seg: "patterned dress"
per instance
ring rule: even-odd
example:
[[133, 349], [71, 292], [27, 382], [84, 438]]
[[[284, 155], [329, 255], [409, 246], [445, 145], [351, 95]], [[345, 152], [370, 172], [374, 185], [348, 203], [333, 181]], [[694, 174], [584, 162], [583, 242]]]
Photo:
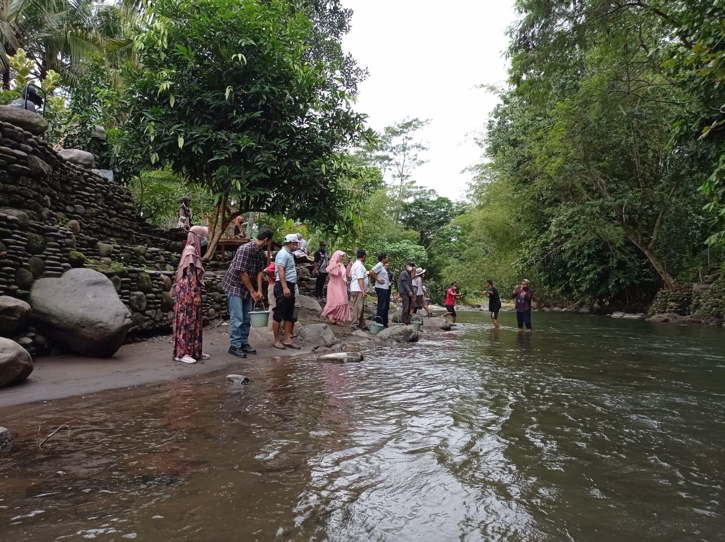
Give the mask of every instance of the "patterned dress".
[[175, 311], [173, 328], [174, 332], [174, 349], [173, 358], [180, 358], [187, 354], [198, 361], [202, 358], [202, 330], [203, 324], [201, 311], [202, 299], [202, 284], [200, 274], [195, 266], [191, 265], [184, 270], [182, 279], [175, 284]]

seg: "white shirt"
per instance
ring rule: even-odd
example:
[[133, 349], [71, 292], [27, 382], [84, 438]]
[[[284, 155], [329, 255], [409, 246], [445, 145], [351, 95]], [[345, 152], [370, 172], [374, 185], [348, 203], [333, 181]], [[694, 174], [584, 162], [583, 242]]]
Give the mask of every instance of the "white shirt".
[[412, 280], [412, 284], [413, 286], [416, 290], [416, 294], [417, 296], [424, 295], [422, 277], [417, 276]]
[[377, 279], [383, 281], [383, 283], [376, 282], [373, 287], [386, 290], [388, 290], [390, 287], [389, 275], [382, 262], [378, 262], [371, 270], [376, 274]]
[[366, 269], [364, 265], [360, 260], [356, 260], [351, 269], [351, 275], [350, 292], [358, 292], [365, 291], [360, 289], [359, 283], [358, 279], [364, 279], [364, 286], [367, 287], [367, 273]]

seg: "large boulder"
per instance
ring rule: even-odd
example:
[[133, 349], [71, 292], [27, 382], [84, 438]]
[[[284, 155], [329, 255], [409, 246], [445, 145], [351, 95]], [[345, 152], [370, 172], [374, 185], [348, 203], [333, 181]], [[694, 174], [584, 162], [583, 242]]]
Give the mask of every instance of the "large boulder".
[[22, 328], [27, 319], [31, 309], [30, 305], [24, 301], [8, 296], [0, 296], [0, 336], [9, 337], [15, 336]]
[[380, 331], [376, 337], [381, 340], [400, 342], [400, 343], [415, 342], [419, 341], [419, 334], [413, 327], [406, 325], [394, 325]]
[[30, 298], [33, 316], [51, 340], [67, 349], [82, 355], [108, 357], [112, 356], [124, 342], [131, 323], [130, 312], [121, 301], [113, 284], [105, 275], [91, 269], [78, 268], [67, 271], [59, 278], [45, 278], [34, 282]]
[[300, 339], [306, 343], [316, 346], [323, 346], [328, 347], [337, 343], [338, 339], [327, 324], [322, 323], [318, 324], [308, 324], [301, 327], [298, 332]]
[[322, 308], [320, 304], [317, 300], [312, 297], [303, 295], [298, 295], [295, 297], [296, 305], [300, 308], [314, 312], [318, 314], [322, 313]]
[[90, 169], [95, 169], [95, 157], [92, 153], [78, 149], [64, 149], [58, 152], [58, 155], [65, 160], [74, 164]]
[[0, 337], [0, 387], [17, 384], [25, 380], [33, 372], [33, 361], [31, 356], [24, 348], [14, 341], [9, 339]]
[[48, 122], [44, 117], [37, 113], [24, 109], [16, 107], [2, 105], [0, 108], [0, 121], [7, 122], [25, 130], [35, 135], [42, 135], [48, 129]]
[[424, 329], [442, 330], [447, 331], [451, 329], [451, 323], [449, 319], [442, 317], [423, 317], [423, 325]]

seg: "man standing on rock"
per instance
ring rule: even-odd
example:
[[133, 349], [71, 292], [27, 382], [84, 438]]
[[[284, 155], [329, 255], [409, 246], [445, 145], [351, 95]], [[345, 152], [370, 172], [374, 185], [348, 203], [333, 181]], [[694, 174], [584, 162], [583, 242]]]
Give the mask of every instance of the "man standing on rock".
[[390, 303], [390, 281], [386, 265], [389, 261], [388, 257], [386, 253], [380, 253], [378, 256], [378, 263], [374, 266], [370, 272], [370, 276], [374, 282], [375, 291], [377, 296], [377, 309], [376, 316], [386, 329], [388, 326], [388, 318]]
[[328, 276], [327, 271], [327, 267], [329, 263], [329, 260], [326, 248], [326, 244], [324, 241], [320, 241], [319, 250], [314, 253], [314, 268], [313, 273], [316, 274], [316, 283], [315, 296], [320, 301], [323, 297], [323, 290]]
[[264, 269], [267, 264], [266, 252], [271, 244], [273, 233], [271, 229], [264, 228], [259, 231], [256, 240], [241, 245], [237, 250], [231, 264], [224, 275], [223, 287], [228, 299], [228, 304], [230, 319], [229, 324], [230, 344], [229, 353], [238, 357], [245, 358], [248, 353], [255, 354], [256, 350], [249, 345], [250, 315], [254, 303], [263, 299], [263, 293]]
[[412, 282], [416, 267], [414, 263], [410, 262], [406, 264], [406, 265], [404, 270], [399, 274], [398, 291], [400, 295], [402, 307], [401, 312], [401, 322], [405, 324], [410, 324], [411, 320], [411, 310], [415, 305], [415, 293]]
[[[292, 343], [294, 319], [295, 293], [297, 278], [294, 253], [298, 245], [298, 234], [289, 234], [285, 236], [283, 248], [279, 250], [275, 259], [275, 281], [274, 292], [276, 303], [273, 313], [273, 330], [274, 340], [273, 347], [279, 349], [300, 349], [300, 347]], [[280, 340], [280, 335], [283, 321], [284, 323], [284, 344]]]
[[368, 280], [368, 273], [364, 264], [367, 254], [364, 249], [358, 249], [356, 255], [357, 258], [350, 271], [351, 279], [350, 285], [351, 313], [352, 325], [353, 329], [365, 329], [364, 312], [366, 291]]
[[514, 299], [517, 319], [517, 325], [519, 330], [523, 330], [525, 326], [527, 332], [532, 331], [532, 322], [531, 315], [533, 292], [530, 286], [530, 282], [526, 279], [524, 279], [519, 286], [516, 287], [512, 294], [512, 298]]

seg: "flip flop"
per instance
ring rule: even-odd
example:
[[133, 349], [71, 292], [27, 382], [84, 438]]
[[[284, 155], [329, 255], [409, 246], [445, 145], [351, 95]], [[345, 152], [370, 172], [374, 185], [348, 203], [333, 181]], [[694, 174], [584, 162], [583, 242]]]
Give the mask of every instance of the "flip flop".
[[284, 350], [285, 348], [285, 346], [281, 344], [274, 343], [273, 346], [273, 348], [280, 349], [280, 350]]
[[300, 350], [301, 348], [300, 346], [293, 344], [284, 344], [284, 347], [287, 348], [291, 349]]

